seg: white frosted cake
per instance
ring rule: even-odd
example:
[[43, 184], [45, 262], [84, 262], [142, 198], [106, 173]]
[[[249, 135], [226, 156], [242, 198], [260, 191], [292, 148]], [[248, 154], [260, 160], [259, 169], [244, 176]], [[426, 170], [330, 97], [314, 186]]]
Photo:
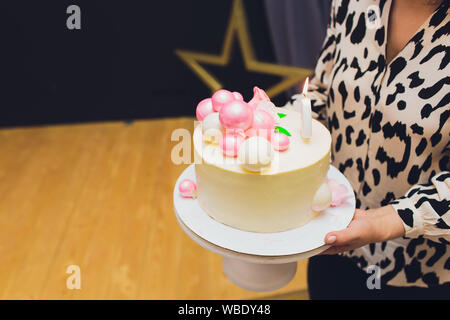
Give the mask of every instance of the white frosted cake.
[[[319, 122], [310, 118], [310, 110], [300, 112], [275, 107], [262, 90], [255, 87], [255, 96], [249, 103], [244, 102], [240, 94], [221, 90], [208, 99], [203, 100], [197, 107], [197, 117], [200, 122], [194, 131], [195, 166], [196, 172], [198, 202], [203, 210], [214, 219], [224, 224], [243, 230], [263, 233], [284, 231], [304, 225], [330, 204], [331, 193], [325, 181], [330, 162], [331, 137], [328, 129]], [[299, 108], [308, 108], [307, 104]]]

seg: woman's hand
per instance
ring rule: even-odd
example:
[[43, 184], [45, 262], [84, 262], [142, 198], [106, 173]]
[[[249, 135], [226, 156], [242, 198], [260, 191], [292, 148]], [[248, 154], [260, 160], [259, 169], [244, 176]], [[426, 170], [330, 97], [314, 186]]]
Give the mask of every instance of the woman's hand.
[[347, 228], [343, 230], [328, 233], [325, 237], [325, 243], [333, 246], [320, 254], [335, 254], [361, 247], [370, 243], [382, 242], [403, 236], [405, 232], [402, 220], [392, 206], [388, 205], [377, 209], [364, 210], [356, 209], [353, 219]]

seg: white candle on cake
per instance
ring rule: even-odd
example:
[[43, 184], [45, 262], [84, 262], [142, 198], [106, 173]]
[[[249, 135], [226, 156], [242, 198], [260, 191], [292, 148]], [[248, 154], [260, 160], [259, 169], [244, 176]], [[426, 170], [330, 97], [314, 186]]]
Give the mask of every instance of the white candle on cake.
[[311, 138], [312, 134], [312, 119], [311, 100], [307, 97], [307, 93], [309, 81], [309, 77], [308, 79], [307, 77], [304, 85], [302, 94], [299, 100], [300, 100], [300, 104], [301, 124], [302, 122], [301, 130], [301, 134], [302, 138], [307, 139]]

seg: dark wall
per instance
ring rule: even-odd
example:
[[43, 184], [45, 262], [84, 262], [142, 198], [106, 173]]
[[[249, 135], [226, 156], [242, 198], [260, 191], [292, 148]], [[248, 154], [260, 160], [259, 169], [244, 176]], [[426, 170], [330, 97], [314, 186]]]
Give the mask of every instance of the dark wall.
[[[32, 0], [2, 0], [0, 4], [0, 37], [1, 41], [0, 78], [0, 126], [8, 126], [95, 121], [193, 115], [196, 103], [201, 99], [210, 95], [210, 91], [181, 61], [173, 52], [176, 48], [220, 54], [232, 4], [232, 0], [169, 0], [165, 1], [109, 0], [98, 1]], [[276, 78], [245, 72], [239, 50], [235, 50], [232, 62], [228, 68], [211, 67], [209, 70], [225, 83], [226, 88], [240, 91], [250, 99], [253, 85], [267, 87], [276, 82]], [[262, 0], [246, 0], [245, 3], [253, 45], [258, 59], [275, 62]], [[66, 26], [67, 6], [75, 4], [81, 7], [81, 30], [69, 30]], [[275, 98], [279, 104], [284, 102], [285, 96]]]

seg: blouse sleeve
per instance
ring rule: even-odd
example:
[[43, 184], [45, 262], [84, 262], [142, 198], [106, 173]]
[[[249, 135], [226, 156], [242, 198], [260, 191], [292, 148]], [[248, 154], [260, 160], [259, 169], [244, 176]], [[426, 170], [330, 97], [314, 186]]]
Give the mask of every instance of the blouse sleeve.
[[[311, 100], [311, 106], [314, 113], [313, 116], [327, 126], [326, 108], [333, 67], [336, 53], [336, 39], [335, 24], [334, 1], [333, 2], [331, 8], [329, 24], [328, 23], [326, 36], [321, 49], [314, 73], [311, 75], [308, 90], [308, 96]], [[295, 102], [300, 96], [300, 94], [294, 94], [285, 107], [293, 108]]]
[[415, 185], [402, 197], [395, 200], [391, 204], [399, 215], [403, 222], [405, 230], [405, 236], [411, 238], [415, 238], [421, 235], [425, 238], [441, 243], [450, 244], [450, 172], [444, 171], [436, 175], [431, 179], [431, 183], [422, 185]]

